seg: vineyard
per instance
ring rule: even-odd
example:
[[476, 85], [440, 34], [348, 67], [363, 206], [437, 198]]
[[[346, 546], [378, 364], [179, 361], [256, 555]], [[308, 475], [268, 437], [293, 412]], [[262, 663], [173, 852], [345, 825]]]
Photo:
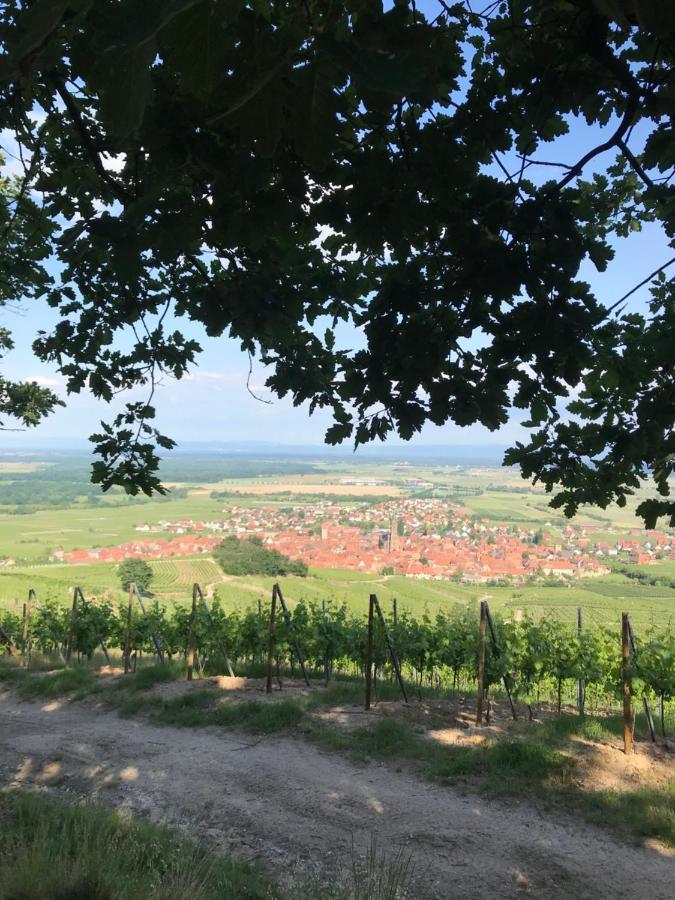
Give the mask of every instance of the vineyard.
[[191, 589], [195, 582], [205, 585], [223, 580], [222, 570], [211, 558], [201, 559], [152, 560], [153, 580], [152, 585], [154, 591], [161, 593], [183, 589]]
[[[321, 603], [324, 599], [338, 606], [345, 605], [355, 614], [363, 610], [364, 598], [374, 591], [386, 607], [397, 597], [399, 608], [418, 618], [446, 611], [453, 606], [473, 605], [486, 596], [491, 608], [511, 619], [521, 611], [534, 620], [552, 618], [574, 626], [578, 607], [583, 608], [585, 624], [616, 627], [622, 608], [629, 609], [634, 627], [643, 633], [651, 626], [669, 622], [675, 608], [675, 589], [663, 583], [653, 584], [640, 582], [618, 573], [599, 578], [578, 580], [574, 584], [550, 582], [529, 585], [467, 584], [445, 580], [419, 580], [403, 576], [383, 576], [379, 574], [329, 569], [311, 569], [306, 578], [288, 578], [285, 592], [290, 606], [299, 601]], [[115, 603], [123, 599], [116, 566], [110, 562], [78, 565], [50, 565], [17, 567], [0, 571], [0, 607], [18, 613], [29, 589], [33, 587], [41, 598], [54, 598], [68, 606], [75, 585], [80, 585], [87, 597], [95, 596]], [[234, 605], [243, 609], [260, 596], [270, 596], [274, 578], [266, 576], [225, 576], [210, 556], [150, 560], [154, 575], [150, 590], [161, 603], [182, 604], [189, 602], [191, 585], [198, 581], [210, 595], [213, 587], [228, 609]], [[650, 568], [649, 577], [664, 570], [665, 564]]]
[[[484, 655], [484, 672], [479, 673], [479, 615], [472, 605], [417, 618], [389, 603], [369, 635], [366, 601], [360, 615], [342, 603], [301, 601], [278, 617], [271, 641], [270, 606], [266, 600], [249, 607], [226, 610], [218, 598], [208, 604], [198, 591], [192, 610], [186, 606], [168, 607], [156, 600], [131, 598], [132, 603], [91, 602], [76, 592], [76, 602], [70, 611], [53, 600], [25, 604], [23, 613], [0, 612], [0, 648], [11, 655], [52, 654], [66, 661], [76, 657], [90, 658], [101, 647], [106, 654], [123, 652], [127, 668], [141, 653], [169, 660], [186, 659], [203, 671], [224, 671], [228, 657], [237, 672], [259, 670], [269, 658], [277, 674], [297, 671], [299, 663], [327, 682], [333, 678], [363, 678], [367, 670], [375, 673], [374, 685], [393, 679], [397, 661], [410, 692], [429, 688], [473, 691], [481, 674], [486, 696], [506, 690], [514, 700], [530, 705], [543, 702], [581, 702], [581, 710], [613, 707], [623, 694], [621, 629], [590, 624], [578, 629], [552, 618], [507, 618], [497, 613], [490, 620], [489, 650]], [[651, 627], [637, 634], [629, 669], [633, 695], [658, 704], [661, 732], [670, 728], [675, 694], [675, 642], [670, 624], [661, 628]], [[579, 698], [579, 684], [583, 684], [583, 697]]]

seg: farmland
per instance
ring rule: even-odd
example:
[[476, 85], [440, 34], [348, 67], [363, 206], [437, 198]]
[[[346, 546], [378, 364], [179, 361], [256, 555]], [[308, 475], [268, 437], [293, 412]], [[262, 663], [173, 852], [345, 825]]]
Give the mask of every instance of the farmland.
[[[52, 597], [67, 603], [75, 584], [92, 596], [122, 599], [115, 564], [106, 562], [71, 565], [47, 561], [55, 548], [112, 547], [138, 538], [138, 525], [162, 521], [221, 519], [234, 508], [255, 510], [262, 505], [268, 509], [307, 508], [328, 496], [343, 497], [345, 502], [375, 503], [384, 496], [399, 500], [420, 490], [409, 485], [432, 485], [434, 495], [486, 522], [505, 523], [524, 529], [546, 529], [552, 544], [562, 540], [567, 521], [547, 505], [547, 495], [523, 482], [516, 472], [492, 467], [445, 465], [441, 461], [380, 463], [319, 459], [301, 463], [279, 460], [222, 460], [212, 457], [172, 461], [167, 471], [175, 490], [166, 499], [134, 500], [116, 494], [93, 503], [85, 498], [62, 508], [33, 509], [39, 499], [32, 493], [29, 511], [0, 503], [0, 555], [13, 563], [0, 568], [0, 605], [18, 607], [32, 586], [40, 597]], [[669, 621], [675, 610], [675, 589], [666, 583], [641, 583], [619, 574], [528, 584], [469, 584], [446, 580], [428, 580], [319, 566], [311, 569], [307, 579], [287, 579], [284, 590], [291, 604], [299, 600], [335, 600], [355, 611], [366, 607], [368, 594], [373, 591], [387, 604], [396, 596], [400, 608], [417, 616], [488, 598], [492, 608], [512, 614], [519, 609], [535, 618], [550, 616], [572, 623], [580, 606], [588, 623], [614, 624], [622, 607], [630, 610], [637, 627]], [[195, 558], [151, 560], [155, 575], [151, 591], [162, 603], [187, 603], [192, 583], [199, 582], [211, 596], [215, 591], [227, 606], [239, 607], [269, 596], [272, 580], [256, 576], [226, 577], [208, 554]], [[85, 462], [12, 458], [2, 464], [2, 483], [28, 489], [48, 477], [67, 499], [70, 484], [79, 485], [87, 476]], [[641, 545], [646, 539], [631, 509], [583, 510], [574, 522], [592, 529], [593, 539], [612, 544], [625, 535]], [[645, 569], [650, 577], [675, 578], [675, 560], [663, 559]]]
[[[576, 621], [577, 607], [581, 607], [586, 621], [595, 624], [616, 624], [622, 609], [630, 610], [635, 626], [642, 628], [675, 620], [675, 589], [659, 586], [643, 585], [617, 574], [570, 584], [511, 587], [469, 585], [324, 569], [315, 569], [305, 579], [289, 577], [283, 581], [285, 595], [292, 605], [299, 600], [315, 601], [330, 600], [346, 604], [352, 611], [367, 610], [368, 595], [373, 592], [387, 605], [396, 597], [399, 608], [417, 616], [445, 611], [456, 605], [471, 605], [486, 597], [494, 609], [512, 615], [516, 609], [535, 618], [550, 617], [569, 623]], [[256, 603], [258, 598], [269, 599], [274, 579], [257, 576], [225, 576], [210, 556], [192, 559], [159, 560], [151, 563], [155, 575], [151, 590], [160, 602], [188, 604], [190, 600], [192, 584], [197, 581], [211, 595], [215, 590], [226, 607], [237, 608]], [[69, 604], [73, 588], [78, 584], [87, 595], [123, 600], [115, 565], [105, 563], [86, 565], [43, 565], [0, 572], [0, 604], [6, 608], [18, 608], [32, 586], [40, 598], [53, 597]]]
[[[638, 713], [636, 758], [627, 760], [620, 749], [621, 721], [616, 715], [620, 612], [628, 610], [650, 675], [669, 654], [668, 629], [675, 615], [675, 560], [668, 558], [670, 531], [651, 538], [628, 511], [583, 510], [572, 530], [539, 489], [531, 489], [511, 471], [494, 468], [314, 461], [295, 466], [235, 463], [224, 474], [214, 461], [173, 466], [169, 499], [137, 501], [117, 495], [95, 500], [86, 492], [68, 502], [84, 475], [53, 465], [1, 471], [15, 500], [27, 485], [52, 477], [51, 506], [0, 504], [0, 617], [19, 641], [22, 604], [32, 587], [39, 596], [29, 635], [32, 656], [28, 670], [0, 660], [2, 715], [17, 724], [0, 743], [0, 772], [20, 771], [24, 745], [23, 716], [46, 725], [30, 743], [34, 769], [26, 778], [56, 796], [87, 801], [104, 789], [107, 801], [181, 827], [186, 815], [208, 846], [214, 817], [236, 824], [224, 847], [245, 860], [252, 840], [269, 876], [278, 876], [278, 843], [288, 841], [282, 859], [293, 860], [310, 823], [309, 857], [326, 859], [312, 871], [330, 880], [332, 852], [342, 872], [349, 851], [337, 830], [326, 832], [325, 823], [338, 818], [341, 829], [367, 828], [402, 847], [414, 830], [412, 896], [423, 896], [430, 865], [440, 878], [455, 877], [456, 848], [450, 870], [418, 825], [432, 808], [435, 826], [450, 835], [456, 821], [455, 848], [466, 831], [467, 809], [484, 811], [483, 841], [505, 866], [510, 846], [498, 834], [520, 829], [522, 846], [530, 846], [529, 821], [560, 805], [578, 818], [566, 835], [580, 831], [574, 866], [595, 839], [621, 859], [626, 840], [648, 839], [665, 854], [673, 840], [669, 745], [647, 743], [645, 717]], [[314, 676], [309, 690], [293, 679], [294, 660], [282, 628], [276, 650], [282, 689], [268, 697], [257, 675], [267, 647], [267, 617], [274, 577], [225, 574], [209, 552], [169, 557], [161, 552], [204, 535], [217, 542], [221, 533], [258, 534], [338, 560], [342, 544], [355, 547], [362, 566], [310, 565], [308, 576], [279, 579]], [[481, 599], [487, 599], [507, 655], [489, 665], [526, 673], [530, 650], [542, 663], [533, 682], [513, 681], [519, 720], [511, 723], [498, 679], [490, 687], [491, 726], [475, 729], [475, 644]], [[443, 546], [465, 554], [464, 568], [489, 560], [499, 566], [514, 551], [525, 564], [569, 558], [582, 566], [574, 577], [556, 577], [531, 567], [528, 577], [444, 577], [411, 577], [377, 561], [400, 560], [443, 552]], [[374, 708], [364, 716], [362, 675], [365, 623], [370, 593], [375, 593], [390, 624], [397, 599], [397, 643], [411, 702], [399, 703], [385, 659], [380, 658]], [[136, 608], [131, 648], [140, 664], [136, 675], [118, 676], [126, 603], [115, 562], [96, 558], [100, 548], [131, 548], [141, 559], [146, 545], [153, 577], [145, 613]], [[577, 667], [590, 664], [580, 647], [596, 647], [588, 674], [586, 717], [574, 712], [576, 675], [561, 674], [562, 715], [551, 712], [559, 650]], [[214, 619], [197, 625], [197, 680], [185, 682], [188, 609], [195, 581], [201, 585]], [[73, 589], [78, 585], [85, 595], [74, 648], [83, 665], [60, 669]], [[324, 688], [320, 636], [326, 626], [337, 650], [330, 665], [334, 680]], [[212, 810], [213, 765], [230, 786]], [[239, 678], [223, 678], [221, 643], [225, 639]], [[155, 634], [172, 662], [153, 666]], [[669, 740], [673, 727], [673, 702], [666, 698], [663, 722]], [[585, 868], [585, 884], [607, 884], [607, 876]], [[100, 669], [99, 640], [107, 645], [113, 667]], [[563, 828], [549, 811], [546, 826], [558, 842]], [[88, 562], [66, 562], [70, 550], [92, 552]], [[655, 711], [659, 708], [655, 682], [643, 681]], [[269, 817], [284, 837], [269, 845]], [[657, 894], [663, 877], [651, 861], [649, 870]], [[68, 815], [55, 808], [39, 813], [67, 823]], [[585, 642], [576, 639], [576, 618], [581, 607]], [[463, 648], [454, 688], [452, 653]], [[548, 868], [522, 866], [536, 880]], [[259, 779], [262, 765], [274, 776], [272, 785]], [[153, 833], [153, 846], [176, 838]], [[586, 832], [585, 819], [607, 830]], [[395, 815], [389, 825], [378, 810], [385, 808]], [[88, 700], [62, 704], [60, 696]], [[492, 896], [504, 879], [493, 877]], [[385, 852], [381, 865], [397, 865]], [[299, 601], [317, 604], [309, 614]], [[136, 719], [126, 727], [117, 714]]]

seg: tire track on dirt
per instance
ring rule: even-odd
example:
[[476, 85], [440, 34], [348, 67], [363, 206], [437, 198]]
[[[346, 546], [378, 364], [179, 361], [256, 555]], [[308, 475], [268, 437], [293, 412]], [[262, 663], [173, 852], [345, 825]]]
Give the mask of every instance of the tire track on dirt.
[[296, 877], [313, 876], [332, 881], [337, 871], [350, 865], [353, 847], [365, 849], [374, 834], [379, 847], [393, 853], [401, 848], [412, 856], [414, 868], [411, 896], [425, 900], [539, 897], [548, 900], [635, 897], [635, 873], [640, 873], [640, 890], [652, 900], [668, 900], [672, 895], [674, 860], [657, 849], [624, 845], [607, 833], [549, 809], [545, 814], [528, 803], [504, 804], [461, 793], [375, 763], [359, 766], [295, 738], [268, 737], [253, 741], [248, 735], [213, 729], [190, 730], [155, 726], [141, 720], [125, 721], [108, 711], [69, 703], [22, 703], [8, 692], [0, 695], [0, 785], [33, 785], [73, 799], [92, 799], [115, 808], [124, 808], [185, 831], [191, 837], [246, 858], [262, 860], [271, 874], [290, 886]]

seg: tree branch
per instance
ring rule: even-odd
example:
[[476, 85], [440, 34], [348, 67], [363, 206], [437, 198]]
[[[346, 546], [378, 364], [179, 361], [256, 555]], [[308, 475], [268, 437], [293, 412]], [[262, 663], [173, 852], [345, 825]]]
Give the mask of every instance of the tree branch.
[[613, 304], [606, 310], [607, 316], [610, 313], [631, 296], [640, 288], [653, 279], [658, 274], [663, 271], [674, 263], [675, 263], [675, 257], [673, 257], [651, 273]]
[[608, 140], [589, 151], [574, 165], [563, 179], [557, 183], [558, 190], [563, 188], [582, 172], [585, 165], [598, 155], [614, 147], [619, 147], [625, 134], [632, 122], [638, 107], [638, 97], [634, 94], [629, 95], [624, 115], [618, 127], [612, 136]]
[[573, 167], [568, 164], [560, 162], [538, 160], [521, 155], [520, 154], [520, 158], [526, 160], [526, 168], [533, 165], [560, 168], [567, 170], [569, 170]]
[[654, 187], [654, 183], [647, 174], [642, 166], [624, 141], [621, 138], [617, 143], [618, 148], [620, 149], [634, 170], [640, 177], [648, 187]]
[[272, 405], [272, 401], [262, 398], [255, 393], [250, 386], [250, 382], [253, 372], [253, 357], [250, 350], [248, 351], [249, 369], [246, 381], [246, 388], [248, 392], [255, 400], [268, 405]]
[[55, 73], [51, 73], [48, 77], [64, 104], [74, 125], [81, 136], [83, 146], [101, 180], [107, 185], [116, 198], [123, 204], [127, 203], [135, 199], [134, 195], [117, 182], [104, 167], [97, 147], [88, 129], [77, 104], [67, 89], [62, 79]]

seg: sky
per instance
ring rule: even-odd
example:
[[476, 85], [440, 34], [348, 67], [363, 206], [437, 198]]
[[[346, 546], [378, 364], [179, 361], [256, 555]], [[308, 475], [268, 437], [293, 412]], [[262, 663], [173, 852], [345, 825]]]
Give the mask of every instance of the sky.
[[[166, 377], [156, 393], [157, 427], [178, 440], [232, 441], [265, 440], [281, 443], [322, 444], [325, 430], [332, 422], [329, 412], [319, 411], [310, 417], [306, 405], [294, 409], [291, 400], [276, 398], [264, 385], [266, 369], [254, 361], [250, 387], [255, 394], [267, 402], [255, 399], [247, 389], [249, 362], [236, 341], [228, 338], [208, 338], [200, 327], [183, 320], [183, 328], [189, 336], [197, 339], [203, 347], [198, 366], [180, 381]], [[3, 374], [14, 379], [33, 379], [51, 387], [67, 401], [67, 407], [56, 412], [37, 428], [14, 436], [7, 433], [0, 442], [42, 443], [52, 438], [86, 437], [97, 429], [101, 419], [110, 419], [110, 408], [87, 392], [66, 398], [63, 379], [54, 368], [37, 361], [30, 348], [38, 330], [49, 327], [49, 320], [56, 321], [53, 312], [44, 305], [25, 304], [0, 310], [0, 323], [12, 330], [16, 346], [3, 360]], [[585, 276], [591, 284], [595, 282], [603, 300], [613, 302], [667, 258], [667, 250], [658, 229], [651, 227], [623, 242], [621, 251], [602, 276], [594, 276], [591, 266]], [[420, 444], [509, 444], [526, 436], [528, 432], [519, 425], [519, 418], [528, 418], [525, 413], [494, 433], [480, 426], [467, 427], [426, 425], [413, 442]], [[345, 325], [342, 340], [351, 340], [354, 347], [362, 340], [355, 330]], [[640, 309], [648, 292], [646, 288], [633, 299], [632, 308]], [[145, 390], [135, 393], [138, 398], [145, 396]]]
[[[266, 370], [254, 361], [250, 385], [258, 400], [246, 389], [250, 364], [235, 340], [207, 338], [200, 326], [179, 319], [181, 330], [204, 347], [195, 369], [180, 381], [165, 377], [156, 394], [157, 428], [179, 441], [234, 441], [261, 440], [293, 444], [320, 444], [332, 420], [329, 413], [320, 410], [310, 417], [306, 405], [295, 408], [290, 400], [276, 398], [264, 385]], [[659, 227], [650, 226], [620, 243], [621, 248], [605, 273], [598, 275], [589, 263], [581, 273], [604, 303], [610, 304], [666, 260], [670, 254]], [[64, 381], [55, 368], [36, 361], [30, 347], [39, 329], [46, 329], [58, 319], [45, 304], [22, 302], [0, 310], [0, 325], [11, 329], [17, 347], [3, 359], [2, 374], [15, 380], [32, 379], [49, 386], [66, 399]], [[50, 440], [86, 437], [97, 429], [101, 419], [111, 419], [111, 409], [86, 392], [67, 398], [67, 408], [58, 410], [39, 427], [20, 434], [4, 433], [1, 444], [48, 444]], [[525, 438], [528, 432], [519, 425], [526, 413], [514, 417], [495, 434], [480, 426], [467, 427], [426, 425], [413, 442], [420, 445], [447, 444], [463, 445], [492, 444], [503, 446]], [[598, 142], [596, 132], [575, 124], [556, 150], [557, 158], [579, 157]], [[344, 326], [341, 337], [346, 346], [357, 347], [363, 338], [352, 326]], [[646, 286], [631, 299], [631, 309], [641, 309], [649, 292]], [[600, 172], [613, 159], [599, 157], [594, 167]], [[0, 134], [0, 146], [11, 151], [11, 143], [7, 134]], [[437, 4], [432, 0], [417, 5], [430, 10]], [[144, 399], [145, 389], [126, 399]], [[542, 151], [539, 158], [552, 158]]]

